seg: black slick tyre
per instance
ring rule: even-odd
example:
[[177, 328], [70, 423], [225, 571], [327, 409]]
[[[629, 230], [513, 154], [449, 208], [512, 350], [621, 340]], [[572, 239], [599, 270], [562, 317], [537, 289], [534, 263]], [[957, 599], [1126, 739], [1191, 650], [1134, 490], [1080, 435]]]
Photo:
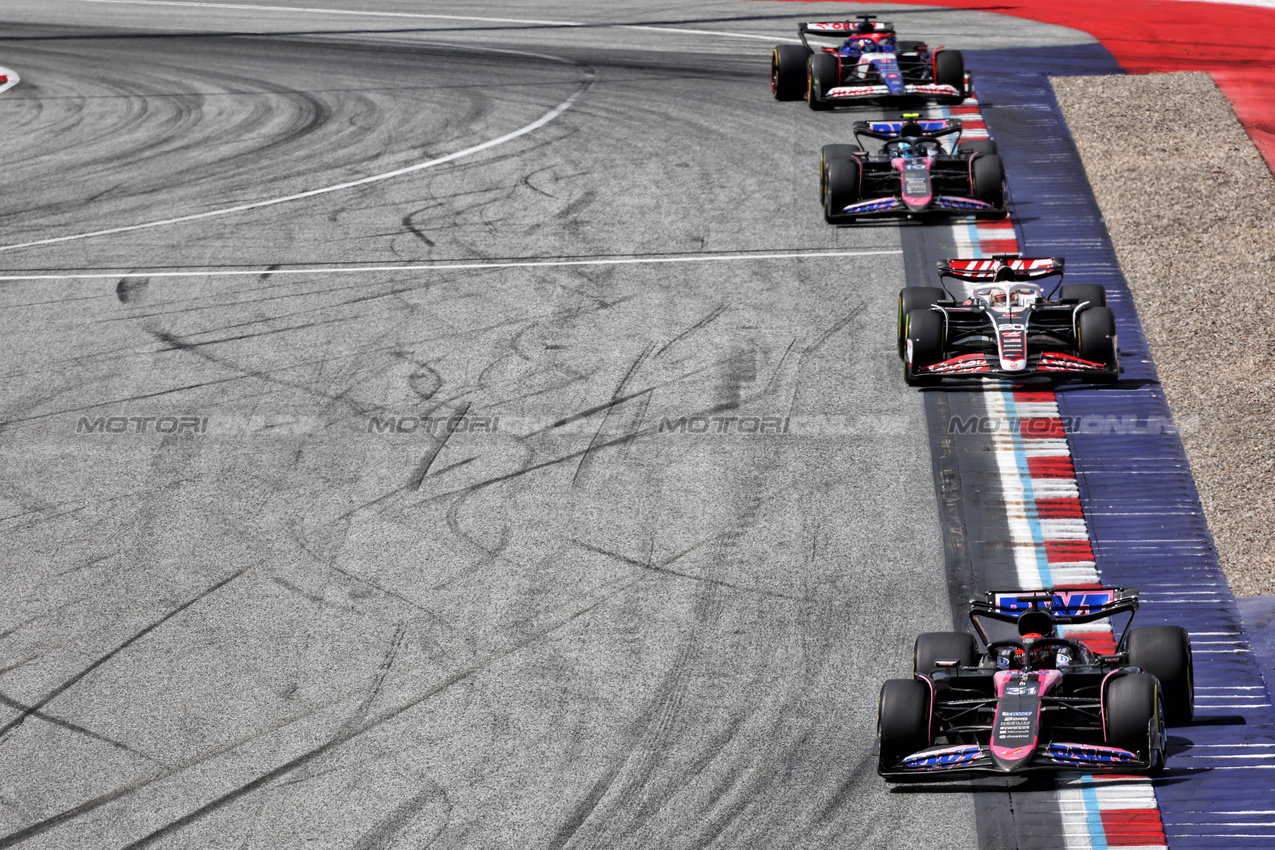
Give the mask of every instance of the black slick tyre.
[[960, 142], [958, 150], [962, 151], [981, 154], [998, 154], [998, 147], [995, 141], [990, 139], [977, 139], [975, 140]]
[[1187, 725], [1193, 719], [1194, 709], [1193, 665], [1189, 634], [1182, 627], [1168, 626], [1131, 628], [1127, 642], [1129, 663], [1158, 678], [1162, 690], [1167, 725]]
[[973, 635], [961, 632], [921, 633], [917, 638], [914, 647], [914, 674], [928, 675], [935, 669], [937, 661], [956, 660], [960, 666], [971, 667], [975, 665], [978, 657], [977, 645]]
[[1061, 301], [1074, 303], [1089, 302], [1089, 306], [1100, 306], [1105, 307], [1107, 303], [1105, 287], [1097, 284], [1064, 284], [1059, 291], [1059, 297]]
[[807, 52], [804, 47], [797, 45], [780, 45], [773, 48], [771, 62], [771, 85], [772, 95], [776, 100], [789, 101], [801, 99], [804, 92]]
[[1004, 218], [1008, 212], [1006, 199], [1004, 163], [998, 154], [977, 154], [970, 162], [971, 188], [971, 198], [991, 204], [993, 209], [975, 214], [977, 218]]
[[818, 53], [810, 56], [808, 62], [806, 95], [810, 109], [818, 111], [833, 109], [833, 104], [822, 99], [825, 93], [839, 84], [839, 64], [836, 57], [826, 53]]
[[897, 321], [897, 342], [898, 354], [901, 359], [905, 356], [905, 340], [907, 316], [912, 310], [927, 309], [937, 301], [945, 300], [949, 297], [944, 289], [937, 287], [909, 287], [900, 291]]
[[934, 56], [934, 80], [937, 85], [949, 85], [955, 88], [961, 94], [955, 97], [946, 97], [941, 99], [951, 103], [959, 103], [965, 99], [965, 68], [962, 53], [958, 50], [940, 50]]
[[[944, 338], [943, 317], [936, 311], [928, 309], [915, 309], [908, 313], [906, 322], [904, 375], [906, 383], [912, 386], [921, 386], [936, 383], [936, 376], [917, 374], [917, 370], [941, 362], [944, 358]], [[906, 359], [909, 349], [911, 354], [910, 362]]]
[[830, 223], [847, 223], [853, 220], [853, 216], [843, 215], [842, 210], [859, 199], [860, 183], [860, 166], [857, 160], [851, 159], [847, 160], [837, 159], [827, 163], [827, 177], [823, 195], [825, 220]]
[[1116, 346], [1116, 329], [1114, 312], [1109, 308], [1104, 306], [1094, 306], [1080, 311], [1077, 316], [1076, 327], [1077, 353], [1080, 358], [1091, 362], [1100, 363], [1114, 369], [1117, 363]]
[[820, 201], [821, 205], [825, 203], [827, 195], [828, 175], [828, 166], [831, 161], [838, 160], [848, 160], [855, 159], [856, 154], [862, 153], [862, 149], [859, 145], [851, 144], [833, 144], [822, 146], [820, 161]]
[[929, 686], [925, 682], [914, 679], [894, 679], [883, 682], [880, 696], [878, 721], [879, 771], [884, 773], [896, 766], [901, 759], [930, 745], [930, 721], [931, 711]]
[[1130, 751], [1152, 762], [1152, 770], [1164, 766], [1164, 716], [1159, 681], [1148, 672], [1120, 676], [1109, 681], [1103, 695], [1104, 730], [1107, 744]]

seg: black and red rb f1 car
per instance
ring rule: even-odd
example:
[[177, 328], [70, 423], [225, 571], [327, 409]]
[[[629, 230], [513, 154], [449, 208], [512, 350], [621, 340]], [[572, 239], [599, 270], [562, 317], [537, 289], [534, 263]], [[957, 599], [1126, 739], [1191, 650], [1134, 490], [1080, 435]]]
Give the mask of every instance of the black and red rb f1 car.
[[[923, 42], [898, 40], [893, 24], [876, 20], [874, 15], [860, 14], [856, 20], [799, 23], [797, 31], [802, 45], [780, 45], [773, 48], [771, 60], [771, 94], [778, 100], [798, 100], [804, 96], [812, 110], [832, 109], [835, 105], [879, 101], [936, 100], [943, 103], [960, 103], [969, 95], [970, 86], [961, 52], [940, 46], [932, 49]], [[813, 47], [808, 39], [812, 37], [839, 39], [841, 43], [834, 47]]]

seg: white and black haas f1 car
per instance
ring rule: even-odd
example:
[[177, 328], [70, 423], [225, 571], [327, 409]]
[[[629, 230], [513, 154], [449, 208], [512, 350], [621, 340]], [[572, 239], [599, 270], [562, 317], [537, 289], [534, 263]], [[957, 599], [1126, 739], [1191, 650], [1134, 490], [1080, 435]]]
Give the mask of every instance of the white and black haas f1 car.
[[[1118, 642], [1101, 632], [1112, 652], [1102, 655], [1081, 641], [1058, 635], [1058, 626], [1089, 623], [1137, 610], [1136, 590], [1090, 586], [987, 593], [984, 599], [971, 601], [970, 617], [979, 638], [964, 632], [925, 633], [916, 638], [913, 678], [885, 681], [881, 692], [878, 724], [879, 774], [891, 781], [961, 778], [979, 774], [1018, 774], [1075, 769], [1091, 773], [1154, 773], [1165, 766], [1166, 726], [1188, 724], [1194, 715], [1193, 667], [1189, 634], [1177, 626], [1125, 627]], [[990, 639], [982, 619], [1017, 624], [1017, 637]]]
[[[1096, 284], [1061, 285], [1065, 261], [1061, 258], [1022, 258], [1015, 255], [997, 255], [989, 259], [955, 259], [938, 262], [940, 283], [952, 278], [976, 284], [968, 297], [954, 295], [944, 287], [911, 287], [900, 291], [898, 319], [898, 352], [904, 363], [904, 378], [909, 385], [937, 384], [945, 378], [985, 378], [1016, 379], [1028, 377], [1073, 378], [1098, 382], [1116, 381], [1119, 371], [1115, 314], [1106, 304], [1106, 289]], [[1059, 280], [1047, 295], [1039, 282], [1055, 275]]]
[[[811, 110], [827, 110], [836, 105], [866, 101], [930, 99], [945, 103], [959, 103], [967, 97], [970, 87], [961, 51], [939, 47], [932, 49], [920, 41], [899, 41], [892, 23], [875, 21], [875, 16], [865, 14], [852, 21], [799, 23], [798, 30], [802, 45], [783, 45], [773, 48], [771, 62], [771, 86], [773, 96], [779, 100], [796, 100], [805, 97]], [[841, 44], [831, 47], [812, 47], [808, 39], [812, 37], [839, 39]]]
[[[904, 113], [902, 121], [856, 121], [853, 126], [856, 143], [827, 145], [820, 150], [820, 198], [826, 222], [837, 224], [849, 223], [860, 217], [903, 216], [914, 218], [973, 214], [977, 218], [1002, 219], [1009, 213], [1004, 164], [992, 139], [961, 141], [962, 124], [959, 119], [921, 120], [916, 113]], [[875, 154], [866, 153], [861, 143], [868, 138], [882, 143]]]

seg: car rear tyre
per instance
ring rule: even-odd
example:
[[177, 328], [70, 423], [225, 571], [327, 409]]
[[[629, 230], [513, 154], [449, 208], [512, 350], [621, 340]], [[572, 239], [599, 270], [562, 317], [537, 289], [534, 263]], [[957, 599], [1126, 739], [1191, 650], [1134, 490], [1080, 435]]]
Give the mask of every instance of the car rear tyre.
[[1103, 306], [1087, 308], [1079, 312], [1076, 322], [1077, 351], [1080, 358], [1091, 362], [1100, 363], [1112, 369], [1116, 368], [1116, 330], [1114, 313], [1110, 308]]
[[826, 203], [828, 182], [828, 164], [835, 160], [850, 160], [855, 158], [856, 154], [863, 153], [861, 146], [853, 144], [834, 144], [825, 146], [821, 149], [820, 168], [820, 204]]
[[1103, 696], [1104, 729], [1107, 744], [1136, 753], [1152, 762], [1152, 770], [1162, 767], [1164, 763], [1164, 713], [1159, 684], [1156, 678], [1148, 672], [1121, 676], [1110, 681]]
[[975, 666], [978, 656], [978, 648], [973, 634], [958, 632], [938, 632], [936, 633], [922, 633], [917, 637], [914, 648], [914, 674], [930, 675], [939, 660], [956, 660], [960, 666], [967, 667]]
[[859, 199], [860, 175], [860, 164], [854, 159], [838, 159], [830, 161], [827, 165], [826, 189], [823, 193], [825, 220], [831, 223], [846, 223], [853, 220], [853, 216], [842, 215], [842, 210]]
[[944, 358], [944, 337], [943, 318], [938, 312], [928, 309], [914, 309], [907, 314], [905, 338], [905, 359], [910, 347], [912, 361], [904, 363], [904, 375], [906, 383], [913, 386], [932, 384], [938, 380], [937, 376], [917, 375], [916, 370], [941, 362]]
[[1000, 155], [983, 153], [975, 156], [971, 161], [971, 197], [991, 205], [994, 209], [976, 214], [977, 218], [1004, 218], [1007, 214], [1004, 165]]
[[944, 289], [937, 287], [910, 287], [901, 290], [899, 298], [899, 306], [897, 322], [897, 344], [899, 357], [904, 359], [905, 353], [906, 328], [907, 316], [912, 310], [927, 309], [937, 301], [944, 300], [949, 297]]
[[880, 771], [884, 772], [896, 766], [899, 760], [929, 746], [931, 741], [930, 734], [931, 706], [930, 688], [924, 681], [913, 679], [892, 679], [883, 683], [880, 696], [878, 722], [879, 762]]
[[1105, 287], [1097, 284], [1068, 284], [1060, 287], [1059, 294], [1060, 301], [1078, 303], [1088, 301], [1090, 306], [1107, 306]]
[[1193, 719], [1194, 709], [1193, 665], [1189, 634], [1182, 627], [1168, 626], [1131, 628], [1127, 643], [1129, 663], [1139, 667], [1159, 680], [1164, 702], [1167, 725], [1185, 725]]
[[954, 98], [942, 98], [949, 102], [959, 103], [965, 99], [965, 69], [962, 53], [958, 50], [941, 50], [934, 55], [934, 76], [936, 84], [953, 86], [961, 94]]
[[979, 139], [960, 143], [958, 150], [968, 152], [982, 154], [998, 154], [998, 147], [995, 141], [990, 139]]
[[804, 76], [806, 68], [807, 52], [804, 47], [796, 45], [782, 45], [773, 48], [771, 65], [771, 82], [772, 94], [775, 99], [781, 101], [800, 100], [803, 94]]
[[836, 86], [839, 82], [839, 64], [835, 56], [824, 53], [817, 53], [809, 57], [807, 75], [807, 99], [810, 109], [819, 111], [832, 109], [833, 104], [822, 99], [826, 92]]

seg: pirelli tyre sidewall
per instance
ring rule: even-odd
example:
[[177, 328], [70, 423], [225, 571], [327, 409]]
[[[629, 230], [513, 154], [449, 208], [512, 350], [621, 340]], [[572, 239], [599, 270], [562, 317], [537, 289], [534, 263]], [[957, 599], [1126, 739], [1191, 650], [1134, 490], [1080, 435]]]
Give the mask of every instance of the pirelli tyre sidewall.
[[1128, 632], [1127, 647], [1129, 663], [1155, 676], [1161, 684], [1167, 725], [1184, 725], [1192, 720], [1194, 713], [1193, 661], [1189, 635], [1184, 628], [1173, 626], [1135, 627]]
[[883, 683], [880, 696], [878, 718], [879, 772], [883, 773], [895, 767], [901, 759], [929, 746], [931, 742], [931, 689], [926, 681], [915, 679], [892, 679]]
[[963, 667], [972, 667], [976, 665], [979, 653], [977, 643], [973, 635], [962, 632], [936, 632], [934, 633], [923, 633], [918, 636], [914, 645], [914, 674], [930, 675], [936, 667], [936, 662], [942, 660], [953, 660]]
[[1004, 164], [999, 154], [978, 153], [970, 161], [970, 185], [971, 197], [991, 205], [993, 210], [977, 213], [978, 218], [1004, 218], [1008, 213]]
[[847, 223], [853, 220], [853, 216], [847, 216], [842, 213], [845, 207], [859, 200], [861, 173], [860, 163], [854, 159], [834, 159], [827, 163], [826, 173], [827, 177], [825, 190], [823, 194], [825, 220], [830, 223]]
[[907, 325], [905, 341], [904, 375], [906, 383], [916, 386], [933, 383], [934, 376], [916, 375], [916, 370], [941, 362], [944, 358], [945, 339], [942, 314], [932, 309], [913, 309], [907, 315]]
[[1078, 356], [1082, 359], [1103, 364], [1111, 370], [1117, 369], [1118, 364], [1116, 346], [1116, 328], [1114, 312], [1110, 308], [1103, 306], [1092, 306], [1081, 310], [1077, 313], [1075, 331]]
[[898, 355], [902, 360], [905, 356], [906, 329], [907, 317], [912, 310], [928, 308], [935, 303], [948, 297], [946, 292], [942, 288], [934, 287], [911, 287], [900, 290], [897, 323], [897, 339]]
[[773, 48], [771, 62], [771, 85], [772, 95], [776, 100], [785, 101], [800, 100], [804, 94], [805, 79], [808, 51], [801, 45], [780, 45]]
[[820, 164], [820, 205], [824, 204], [827, 197], [828, 173], [828, 165], [831, 161], [841, 159], [850, 160], [855, 158], [857, 154], [862, 152], [862, 148], [858, 145], [852, 144], [832, 144], [821, 147]]
[[965, 68], [962, 53], [958, 50], [939, 50], [933, 56], [933, 70], [934, 82], [939, 85], [950, 85], [962, 94], [956, 97], [941, 98], [944, 102], [953, 103], [959, 103], [965, 99]]
[[998, 147], [996, 142], [991, 139], [977, 139], [959, 143], [959, 150], [965, 152], [983, 154], [998, 154]]
[[1151, 762], [1153, 771], [1164, 766], [1165, 727], [1164, 708], [1159, 682], [1153, 674], [1143, 672], [1117, 676], [1107, 682], [1102, 695], [1102, 712], [1106, 744], [1130, 751]]
[[808, 61], [807, 84], [807, 99], [809, 107], [813, 110], [828, 110], [832, 108], [833, 103], [823, 100], [825, 93], [839, 84], [839, 64], [836, 57], [829, 54], [820, 52], [811, 55]]
[[1074, 303], [1088, 302], [1090, 306], [1106, 306], [1107, 302], [1105, 288], [1097, 284], [1065, 284], [1060, 287], [1059, 294], [1059, 301]]

